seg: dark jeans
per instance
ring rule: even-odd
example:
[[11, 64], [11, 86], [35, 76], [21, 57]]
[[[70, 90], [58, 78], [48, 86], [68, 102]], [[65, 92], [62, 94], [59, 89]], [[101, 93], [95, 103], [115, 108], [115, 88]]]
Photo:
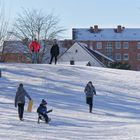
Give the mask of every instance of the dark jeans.
[[53, 58], [55, 58], [55, 65], [57, 62], [57, 56], [52, 55], [51, 57], [50, 64], [52, 63]]
[[89, 112], [92, 112], [93, 104], [93, 97], [86, 97], [86, 103], [89, 104]]
[[32, 63], [39, 63], [39, 52], [32, 52]]
[[24, 107], [25, 104], [23, 103], [18, 103], [18, 110], [19, 118], [22, 119], [23, 119]]

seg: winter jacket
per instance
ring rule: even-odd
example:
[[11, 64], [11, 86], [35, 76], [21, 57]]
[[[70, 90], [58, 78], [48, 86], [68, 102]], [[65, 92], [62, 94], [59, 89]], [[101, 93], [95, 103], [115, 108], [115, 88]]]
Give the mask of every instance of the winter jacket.
[[52, 56], [58, 56], [59, 54], [59, 46], [56, 44], [54, 44], [51, 49], [50, 52]]
[[40, 105], [37, 110], [37, 113], [42, 114], [47, 114], [47, 107], [45, 105], [41, 104]]
[[26, 90], [22, 87], [18, 87], [15, 98], [15, 105], [16, 107], [18, 103], [23, 103], [24, 105], [25, 101], [25, 95], [30, 101], [31, 99], [31, 97], [27, 94]]
[[40, 44], [36, 41], [32, 41], [29, 45], [30, 50], [33, 52], [39, 52], [40, 48]]
[[92, 85], [91, 87], [87, 84], [84, 91], [86, 93], [86, 97], [94, 97], [92, 96], [96, 95], [96, 91], [94, 86]]

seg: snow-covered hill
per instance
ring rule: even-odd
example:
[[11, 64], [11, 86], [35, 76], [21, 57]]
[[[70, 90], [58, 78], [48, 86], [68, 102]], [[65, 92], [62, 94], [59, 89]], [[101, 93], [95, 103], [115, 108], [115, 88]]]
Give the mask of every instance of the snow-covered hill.
[[[2, 69], [2, 78], [0, 78], [0, 140], [70, 140], [140, 140], [140, 72], [100, 68], [96, 68], [77, 66], [53, 65], [41, 65], [19, 64], [0, 64], [0, 68]], [[24, 120], [23, 122], [19, 121], [16, 108], [14, 106], [14, 99], [16, 90], [19, 83], [23, 83], [25, 88], [28, 92], [34, 101], [33, 112], [31, 113], [27, 112], [27, 102], [25, 107]], [[48, 105], [48, 109], [53, 109], [53, 112], [48, 115], [52, 118], [52, 120], [49, 125], [44, 123], [37, 124], [37, 115], [36, 110], [42, 98], [47, 99]], [[85, 102], [85, 96], [83, 90], [89, 80], [93, 81], [97, 91], [97, 95], [94, 99], [94, 108], [93, 113], [88, 113], [88, 107]]]

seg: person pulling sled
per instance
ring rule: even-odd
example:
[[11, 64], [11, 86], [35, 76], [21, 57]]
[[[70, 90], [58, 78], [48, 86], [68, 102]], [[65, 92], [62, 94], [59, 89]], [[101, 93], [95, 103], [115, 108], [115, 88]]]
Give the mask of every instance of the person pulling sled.
[[42, 100], [38, 108], [37, 107], [38, 118], [38, 122], [39, 124], [41, 119], [42, 120], [46, 122], [47, 123], [49, 123], [50, 119], [51, 120], [48, 116], [48, 112], [49, 113], [53, 111], [52, 109], [47, 111], [47, 103], [43, 98]]

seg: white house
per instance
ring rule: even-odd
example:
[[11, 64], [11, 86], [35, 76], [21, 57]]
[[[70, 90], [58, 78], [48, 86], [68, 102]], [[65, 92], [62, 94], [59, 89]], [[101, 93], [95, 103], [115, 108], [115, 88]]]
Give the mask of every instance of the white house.
[[101, 67], [106, 67], [109, 63], [114, 62], [113, 60], [104, 55], [97, 51], [91, 50], [88, 48], [86, 44], [78, 42], [76, 42], [58, 58], [58, 63], [63, 64], [61, 63], [66, 63], [78, 65], [78, 64], [94, 66]]

